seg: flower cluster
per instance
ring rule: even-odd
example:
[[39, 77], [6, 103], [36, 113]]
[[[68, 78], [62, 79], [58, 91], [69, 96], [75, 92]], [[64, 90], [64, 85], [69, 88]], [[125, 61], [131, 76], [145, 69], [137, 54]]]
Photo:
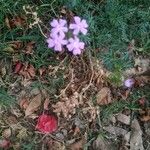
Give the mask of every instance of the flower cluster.
[[[88, 34], [87, 33], [88, 24], [87, 24], [86, 20], [82, 19], [81, 21], [81, 18], [77, 16], [74, 17], [74, 22], [68, 25], [66, 20], [62, 19], [53, 19], [51, 23], [50, 24], [52, 28], [51, 31], [49, 38], [47, 39], [48, 47], [54, 49], [54, 51], [58, 51], [61, 52], [65, 46], [67, 47], [68, 51], [73, 53], [73, 55], [77, 55], [81, 54], [82, 50], [84, 49], [85, 43], [80, 41], [80, 38], [79, 40], [78, 36], [80, 33], [84, 35]], [[67, 38], [69, 34], [70, 33], [71, 33], [71, 37], [69, 38]]]

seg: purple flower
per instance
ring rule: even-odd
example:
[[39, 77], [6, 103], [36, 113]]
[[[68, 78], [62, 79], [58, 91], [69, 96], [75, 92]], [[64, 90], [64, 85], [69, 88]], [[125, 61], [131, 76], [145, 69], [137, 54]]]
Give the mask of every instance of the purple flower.
[[74, 19], [75, 23], [74, 24], [70, 24], [69, 28], [74, 30], [73, 33], [75, 35], [76, 35], [80, 32], [84, 34], [85, 36], [87, 32], [87, 29], [88, 25], [85, 19], [81, 20], [81, 18], [77, 16], [75, 16]]
[[128, 79], [124, 81], [124, 85], [129, 88], [132, 88], [135, 82], [135, 80], [131, 78], [129, 79]]
[[50, 35], [52, 36], [47, 39], [48, 47], [50, 48], [54, 48], [55, 51], [62, 51], [62, 46], [67, 44], [67, 40], [64, 39], [65, 36], [57, 35]]
[[56, 34], [63, 36], [65, 35], [65, 32], [68, 32], [68, 28], [66, 27], [67, 23], [67, 21], [63, 19], [58, 19], [60, 20], [53, 19], [53, 21], [49, 24], [53, 27], [51, 31], [51, 36], [53, 34], [57, 35]]
[[81, 54], [81, 50], [84, 49], [84, 45], [86, 45], [84, 43], [79, 41], [79, 38], [75, 37], [74, 39], [72, 38], [71, 38], [68, 40], [69, 42], [68, 46], [67, 44], [68, 51], [73, 52], [74, 55], [78, 55]]

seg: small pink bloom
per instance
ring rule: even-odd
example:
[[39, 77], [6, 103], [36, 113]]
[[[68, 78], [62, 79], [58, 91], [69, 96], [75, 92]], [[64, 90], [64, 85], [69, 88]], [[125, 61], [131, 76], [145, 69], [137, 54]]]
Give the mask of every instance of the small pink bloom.
[[71, 38], [68, 40], [69, 42], [67, 46], [68, 50], [69, 51], [73, 53], [74, 55], [78, 55], [81, 54], [81, 50], [84, 49], [85, 44], [84, 43], [79, 41], [79, 38], [75, 37], [74, 39], [72, 38]]
[[87, 29], [88, 25], [85, 19], [81, 20], [81, 18], [77, 16], [75, 16], [74, 19], [75, 23], [71, 24], [70, 24], [69, 28], [73, 30], [73, 34], [76, 35], [78, 35], [79, 32], [83, 33], [85, 36], [87, 33]]
[[128, 79], [124, 81], [124, 85], [129, 88], [132, 88], [135, 82], [135, 80], [131, 78], [132, 79]]
[[65, 32], [68, 32], [68, 28], [66, 27], [67, 23], [67, 21], [63, 19], [58, 19], [60, 20], [53, 19], [53, 21], [49, 24], [52, 26], [51, 35], [54, 35], [52, 34], [56, 35], [57, 34], [63, 36], [65, 35]]
[[67, 44], [67, 40], [65, 40], [63, 34], [62, 36], [60, 35], [50, 35], [52, 36], [47, 39], [48, 47], [50, 48], [54, 48], [55, 51], [60, 51], [58, 52], [62, 51], [62, 46]]
[[56, 117], [52, 115], [50, 115], [42, 114], [38, 119], [38, 120], [37, 124], [35, 128], [41, 132], [44, 133], [51, 133], [57, 130], [58, 125], [58, 121]]

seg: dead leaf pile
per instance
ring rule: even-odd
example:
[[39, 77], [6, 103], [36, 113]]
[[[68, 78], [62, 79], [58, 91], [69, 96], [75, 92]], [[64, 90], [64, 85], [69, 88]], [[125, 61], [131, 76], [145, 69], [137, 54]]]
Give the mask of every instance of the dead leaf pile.
[[57, 113], [58, 117], [61, 113], [63, 114], [65, 118], [70, 118], [71, 116], [72, 115], [76, 113], [76, 107], [79, 107], [79, 101], [77, 96], [76, 94], [71, 97], [69, 99], [68, 97], [60, 99], [62, 100], [60, 101], [59, 101], [55, 104], [51, 106], [54, 108], [54, 112]]
[[17, 74], [21, 75], [26, 79], [33, 79], [34, 78], [36, 74], [36, 70], [32, 64], [27, 64], [29, 63], [24, 64], [20, 62], [17, 62], [15, 66], [14, 73], [19, 73]]
[[12, 29], [16, 27], [21, 27], [19, 28], [27, 26], [26, 25], [26, 17], [24, 16], [15, 16], [12, 18], [6, 17], [5, 19], [5, 23], [8, 28], [8, 29]]

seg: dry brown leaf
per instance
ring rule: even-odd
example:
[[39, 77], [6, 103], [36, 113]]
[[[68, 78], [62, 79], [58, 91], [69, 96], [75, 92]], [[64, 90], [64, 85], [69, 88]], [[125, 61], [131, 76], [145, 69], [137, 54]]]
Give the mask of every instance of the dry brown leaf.
[[142, 131], [138, 121], [135, 119], [134, 119], [131, 124], [131, 129], [130, 144], [130, 150], [144, 150], [142, 138]]
[[46, 69], [47, 68], [43, 67], [38, 70], [40, 75], [41, 76], [45, 73]]
[[113, 134], [117, 136], [123, 136], [128, 133], [127, 132], [125, 129], [119, 127], [115, 127], [115, 126], [110, 125], [106, 127], [104, 127], [102, 128], [111, 134]]
[[25, 111], [25, 116], [28, 116], [35, 112], [41, 104], [41, 100], [42, 100], [41, 94], [36, 95], [33, 99], [32, 99], [27, 108]]
[[2, 136], [7, 139], [11, 136], [11, 130], [12, 129], [8, 128], [6, 129], [2, 132]]
[[108, 150], [109, 149], [108, 146], [108, 142], [107, 144], [103, 137], [98, 136], [97, 138], [93, 143], [93, 149], [96, 150]]
[[109, 88], [105, 87], [101, 89], [98, 93], [96, 98], [97, 100], [97, 104], [102, 105], [106, 105], [112, 102], [111, 96], [111, 92]]
[[5, 18], [5, 23], [9, 30], [10, 29], [11, 29], [10, 23], [8, 17]]
[[25, 26], [25, 20], [26, 20], [25, 16], [16, 16], [12, 18], [10, 18], [6, 17], [5, 20], [5, 22], [6, 26], [10, 29], [17, 27], [21, 27]]
[[118, 121], [119, 121], [124, 124], [129, 125], [130, 123], [130, 116], [125, 115], [121, 113], [119, 113], [116, 117]]
[[85, 143], [85, 139], [83, 137], [82, 139], [70, 145], [70, 149], [73, 150], [79, 150], [83, 149], [83, 147]]
[[150, 116], [142, 116], [141, 121], [145, 121], [144, 122], [150, 121]]
[[27, 43], [26, 47], [24, 51], [26, 54], [33, 54], [33, 50], [35, 42], [34, 41], [30, 41], [32, 42]]
[[44, 108], [45, 110], [49, 110], [49, 108], [48, 107], [50, 102], [49, 98], [46, 98], [44, 102]]
[[141, 117], [140, 118], [141, 121], [145, 122], [150, 121], [150, 109], [144, 109], [146, 110], [141, 110], [140, 113]]
[[23, 65], [23, 66], [19, 72], [20, 76], [21, 75], [26, 79], [31, 79], [35, 77], [36, 71], [33, 65], [29, 64], [27, 64]]
[[20, 108], [23, 109], [27, 109], [27, 108], [29, 104], [28, 99], [24, 98], [22, 98], [19, 103]]

